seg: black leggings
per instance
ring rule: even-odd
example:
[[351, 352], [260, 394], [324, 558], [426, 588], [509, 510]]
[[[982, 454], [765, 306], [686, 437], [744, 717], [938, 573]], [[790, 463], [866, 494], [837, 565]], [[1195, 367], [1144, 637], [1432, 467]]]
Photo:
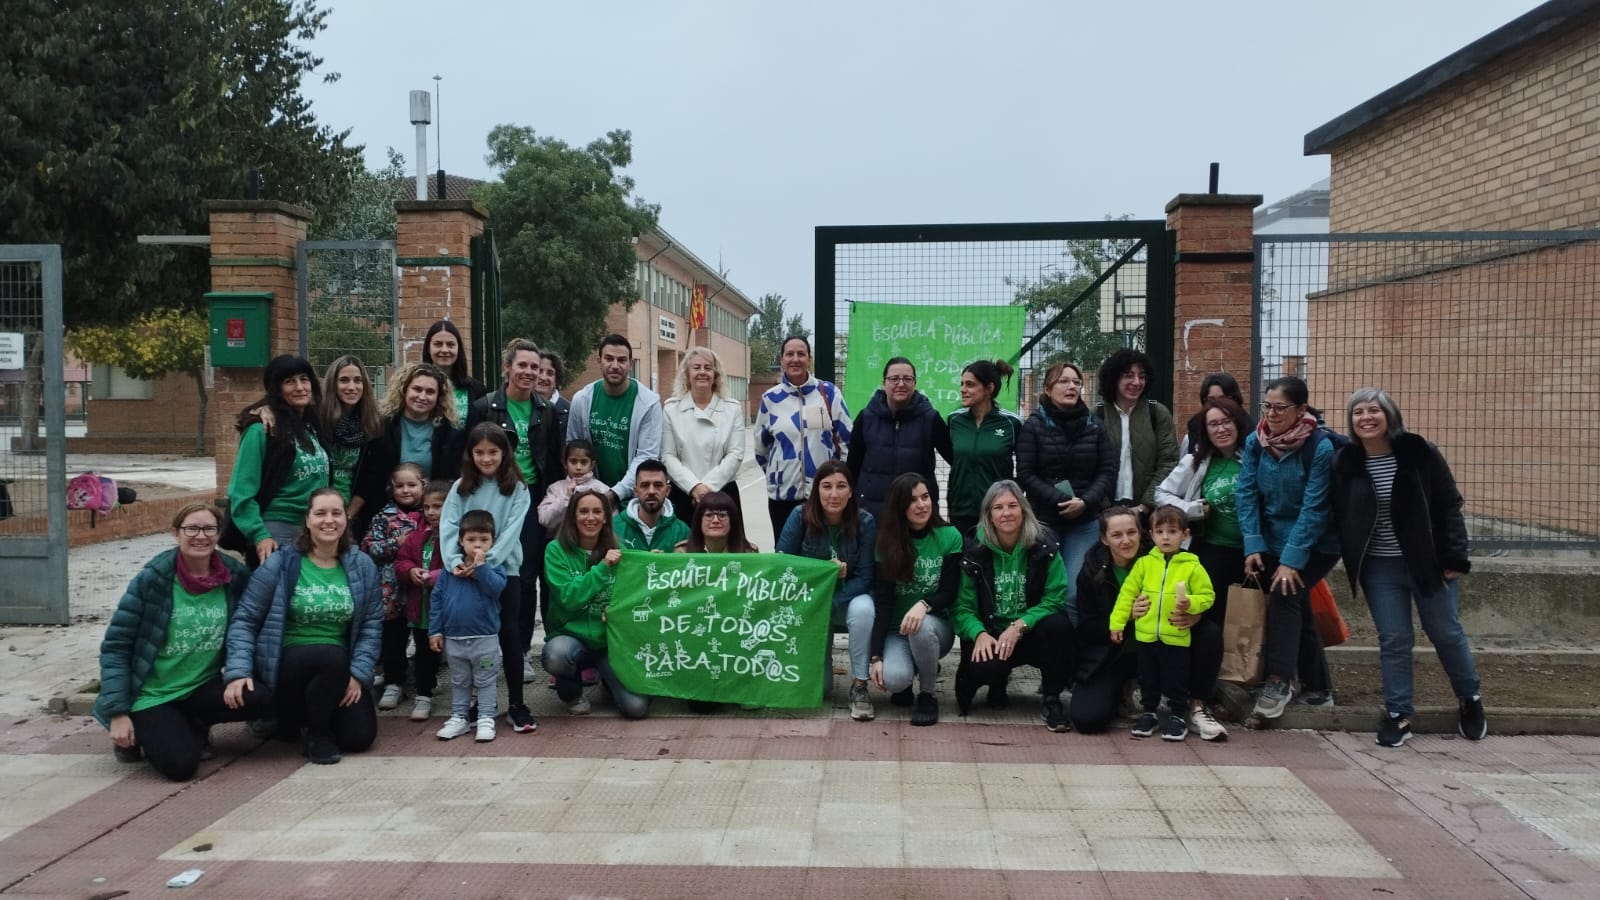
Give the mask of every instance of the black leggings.
[[406, 649], [410, 631], [403, 616], [383, 622], [381, 632], [380, 660], [386, 686], [391, 685], [405, 686], [407, 667]]
[[219, 674], [185, 697], [129, 714], [133, 725], [136, 744], [154, 769], [172, 781], [186, 781], [193, 777], [200, 761], [206, 730], [211, 724], [258, 719], [267, 713], [262, 696], [252, 689], [244, 691], [242, 708], [230, 709], [223, 701], [225, 683]]
[[283, 647], [275, 696], [279, 731], [291, 733], [303, 724], [310, 737], [331, 737], [342, 752], [359, 752], [368, 749], [375, 740], [377, 727], [376, 705], [369, 688], [363, 687], [360, 699], [350, 707], [340, 706], [351, 679], [349, 655], [344, 646], [330, 644]]
[[520, 611], [522, 606], [521, 581], [520, 577], [508, 577], [500, 598], [501, 629], [498, 636], [502, 657], [502, 670], [508, 693], [508, 708], [524, 705], [523, 664], [524, 645], [522, 636]]
[[1009, 658], [1004, 660], [994, 657], [982, 662], [971, 661], [971, 646], [965, 648], [959, 676], [968, 679], [976, 685], [1002, 683], [1013, 668], [1023, 665], [1036, 666], [1041, 674], [1041, 693], [1046, 697], [1058, 697], [1066, 687], [1072, 667], [1073, 646], [1071, 622], [1064, 613], [1054, 612], [1045, 616], [1018, 641]]
[[[1124, 685], [1138, 677], [1136, 648], [1111, 648], [1117, 655], [1087, 679], [1074, 686], [1068, 713], [1074, 729], [1080, 733], [1089, 734], [1105, 731], [1118, 714]], [[1189, 650], [1190, 676], [1189, 690], [1192, 698], [1209, 703], [1213, 696], [1223, 653], [1223, 631], [1220, 617], [1214, 618], [1210, 609], [1191, 630], [1191, 644]]]
[[1310, 610], [1310, 589], [1326, 576], [1339, 559], [1336, 555], [1312, 552], [1304, 569], [1300, 571], [1302, 589], [1286, 596], [1273, 590], [1269, 581], [1281, 562], [1275, 554], [1263, 554], [1265, 589], [1268, 593], [1265, 650], [1265, 675], [1291, 682], [1298, 674], [1302, 691], [1325, 691], [1331, 689], [1331, 677], [1321, 639]]
[[411, 627], [410, 631], [415, 650], [413, 657], [414, 668], [415, 694], [419, 697], [432, 697], [437, 686], [437, 678], [440, 660], [440, 654], [432, 650], [427, 629]]
[[[530, 649], [538, 614], [549, 602], [540, 598], [541, 587], [548, 596], [544, 572], [544, 552], [547, 542], [544, 529], [537, 519], [536, 509], [530, 509], [520, 534], [523, 558], [519, 573], [519, 600], [516, 619], [518, 643], [515, 654], [509, 654], [502, 648], [509, 682], [512, 669], [510, 657], [523, 655]], [[515, 679], [520, 685], [522, 672], [518, 668]]]

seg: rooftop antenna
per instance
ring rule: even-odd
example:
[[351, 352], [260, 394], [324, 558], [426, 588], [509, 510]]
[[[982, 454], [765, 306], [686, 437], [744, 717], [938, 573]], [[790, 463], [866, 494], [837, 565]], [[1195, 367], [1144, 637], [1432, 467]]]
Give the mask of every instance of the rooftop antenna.
[[415, 126], [417, 154], [416, 199], [425, 202], [428, 198], [426, 135], [427, 127], [431, 120], [431, 98], [427, 90], [411, 90], [410, 95], [410, 122]]
[[436, 126], [435, 130], [436, 138], [437, 192], [439, 199], [446, 199], [446, 184], [445, 173], [442, 161], [442, 104], [441, 99], [442, 93], [442, 75], [436, 74], [432, 77], [435, 82], [434, 96], [434, 109], [436, 116]]

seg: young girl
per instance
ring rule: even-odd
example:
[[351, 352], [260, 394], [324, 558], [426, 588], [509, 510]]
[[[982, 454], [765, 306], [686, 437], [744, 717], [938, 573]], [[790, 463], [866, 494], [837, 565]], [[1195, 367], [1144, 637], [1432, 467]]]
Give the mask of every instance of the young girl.
[[428, 599], [442, 569], [443, 555], [438, 552], [438, 532], [442, 511], [451, 486], [449, 482], [437, 480], [427, 483], [422, 495], [422, 524], [407, 535], [395, 556], [394, 567], [405, 616], [415, 648], [414, 657], [415, 700], [410, 716], [412, 721], [426, 721], [431, 715], [440, 655], [432, 649], [429, 639]]
[[583, 439], [573, 439], [567, 443], [564, 452], [564, 465], [567, 477], [550, 485], [543, 500], [539, 504], [537, 514], [547, 533], [552, 533], [559, 528], [572, 495], [579, 490], [592, 490], [604, 495], [611, 489], [594, 475], [595, 451], [590, 441]]
[[503, 668], [508, 691], [507, 717], [514, 732], [531, 734], [538, 726], [524, 701], [519, 626], [520, 572], [523, 554], [521, 540], [522, 525], [530, 506], [530, 496], [513, 457], [513, 449], [504, 429], [493, 422], [481, 422], [468, 433], [461, 468], [463, 475], [452, 484], [441, 514], [438, 545], [445, 558], [443, 566], [452, 571], [466, 572], [460, 545], [459, 527], [463, 513], [479, 509], [490, 512], [496, 524], [496, 537], [486, 559], [507, 573], [506, 586], [500, 596], [500, 642]]
[[389, 487], [392, 500], [373, 516], [366, 534], [361, 541], [361, 549], [377, 564], [384, 603], [385, 616], [382, 635], [381, 662], [385, 687], [378, 706], [381, 710], [395, 709], [402, 698], [406, 674], [406, 645], [408, 634], [395, 563], [398, 550], [408, 535], [420, 525], [423, 519], [422, 509], [423, 479], [421, 468], [413, 463], [402, 463], [391, 473]]

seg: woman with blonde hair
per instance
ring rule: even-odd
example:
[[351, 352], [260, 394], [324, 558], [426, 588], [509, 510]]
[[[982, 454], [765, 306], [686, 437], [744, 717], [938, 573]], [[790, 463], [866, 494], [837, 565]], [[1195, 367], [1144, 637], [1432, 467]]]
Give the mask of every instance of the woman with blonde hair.
[[453, 480], [459, 473], [461, 456], [457, 441], [458, 412], [450, 380], [443, 370], [428, 362], [402, 367], [392, 374], [384, 396], [380, 433], [363, 448], [355, 473], [354, 495], [350, 513], [356, 535], [365, 535], [367, 523], [388, 501], [389, 477], [402, 462], [416, 463], [422, 470], [422, 480]]
[[670, 497], [676, 515], [687, 520], [693, 505], [710, 492], [721, 491], [742, 508], [736, 477], [745, 454], [744, 419], [740, 402], [726, 396], [726, 381], [719, 356], [707, 347], [694, 347], [685, 354], [674, 383], [674, 396], [663, 405], [662, 459], [672, 483]]

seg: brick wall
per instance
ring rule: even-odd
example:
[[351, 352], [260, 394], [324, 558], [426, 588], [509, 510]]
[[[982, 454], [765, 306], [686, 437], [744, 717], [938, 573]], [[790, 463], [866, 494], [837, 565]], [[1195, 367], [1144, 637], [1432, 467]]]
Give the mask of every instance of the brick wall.
[[[443, 318], [453, 322], [467, 339], [471, 342], [471, 266], [458, 261], [469, 258], [471, 240], [483, 233], [486, 210], [471, 201], [397, 201], [396, 256], [401, 260], [432, 260], [436, 262], [400, 266], [399, 302], [400, 353], [404, 364], [422, 360], [422, 342], [430, 325]], [[469, 361], [476, 361], [474, 354], [498, 355], [499, 348], [468, 347]]]
[[1341, 140], [1331, 148], [1331, 230], [1335, 232], [1494, 229], [1566, 229], [1600, 226], [1600, 130], [1595, 124], [1600, 102], [1600, 20], [1524, 47], [1461, 78], [1437, 92]]
[[[210, 502], [219, 494], [214, 488], [132, 503], [117, 509], [108, 514], [95, 514], [91, 525], [91, 513], [85, 509], [68, 511], [68, 545], [73, 547], [164, 532], [170, 528], [172, 519], [183, 506], [195, 501]], [[36, 535], [47, 533], [48, 525], [44, 515], [11, 518], [0, 522], [0, 534]]]
[[1600, 404], [1594, 361], [1600, 354], [1600, 300], [1589, 285], [1600, 283], [1600, 245], [1592, 243], [1548, 248], [1382, 284], [1323, 293], [1310, 298], [1307, 373], [1312, 402], [1326, 411], [1329, 425], [1344, 431], [1346, 399], [1358, 387], [1377, 386], [1392, 392], [1409, 429], [1437, 443], [1450, 461], [1471, 515], [1490, 525], [1511, 523], [1597, 534], [1600, 522], [1600, 438], [1592, 424]]
[[[1199, 410], [1198, 387], [1208, 373], [1230, 371], [1246, 390], [1249, 382], [1252, 325], [1251, 304], [1252, 269], [1253, 209], [1263, 201], [1261, 195], [1228, 195], [1182, 194], [1167, 205], [1168, 226], [1175, 234], [1179, 262], [1175, 267], [1173, 410], [1177, 430], [1181, 436], [1190, 417]], [[1209, 254], [1235, 254], [1223, 259]]]
[[[68, 439], [68, 451], [72, 453], [126, 452], [188, 454], [194, 450], [198, 412], [196, 386], [189, 375], [170, 375], [154, 382], [151, 399], [127, 400], [98, 399], [90, 402], [87, 423], [87, 437]], [[208, 407], [205, 453], [213, 452], [217, 433], [210, 421], [214, 410]]]

